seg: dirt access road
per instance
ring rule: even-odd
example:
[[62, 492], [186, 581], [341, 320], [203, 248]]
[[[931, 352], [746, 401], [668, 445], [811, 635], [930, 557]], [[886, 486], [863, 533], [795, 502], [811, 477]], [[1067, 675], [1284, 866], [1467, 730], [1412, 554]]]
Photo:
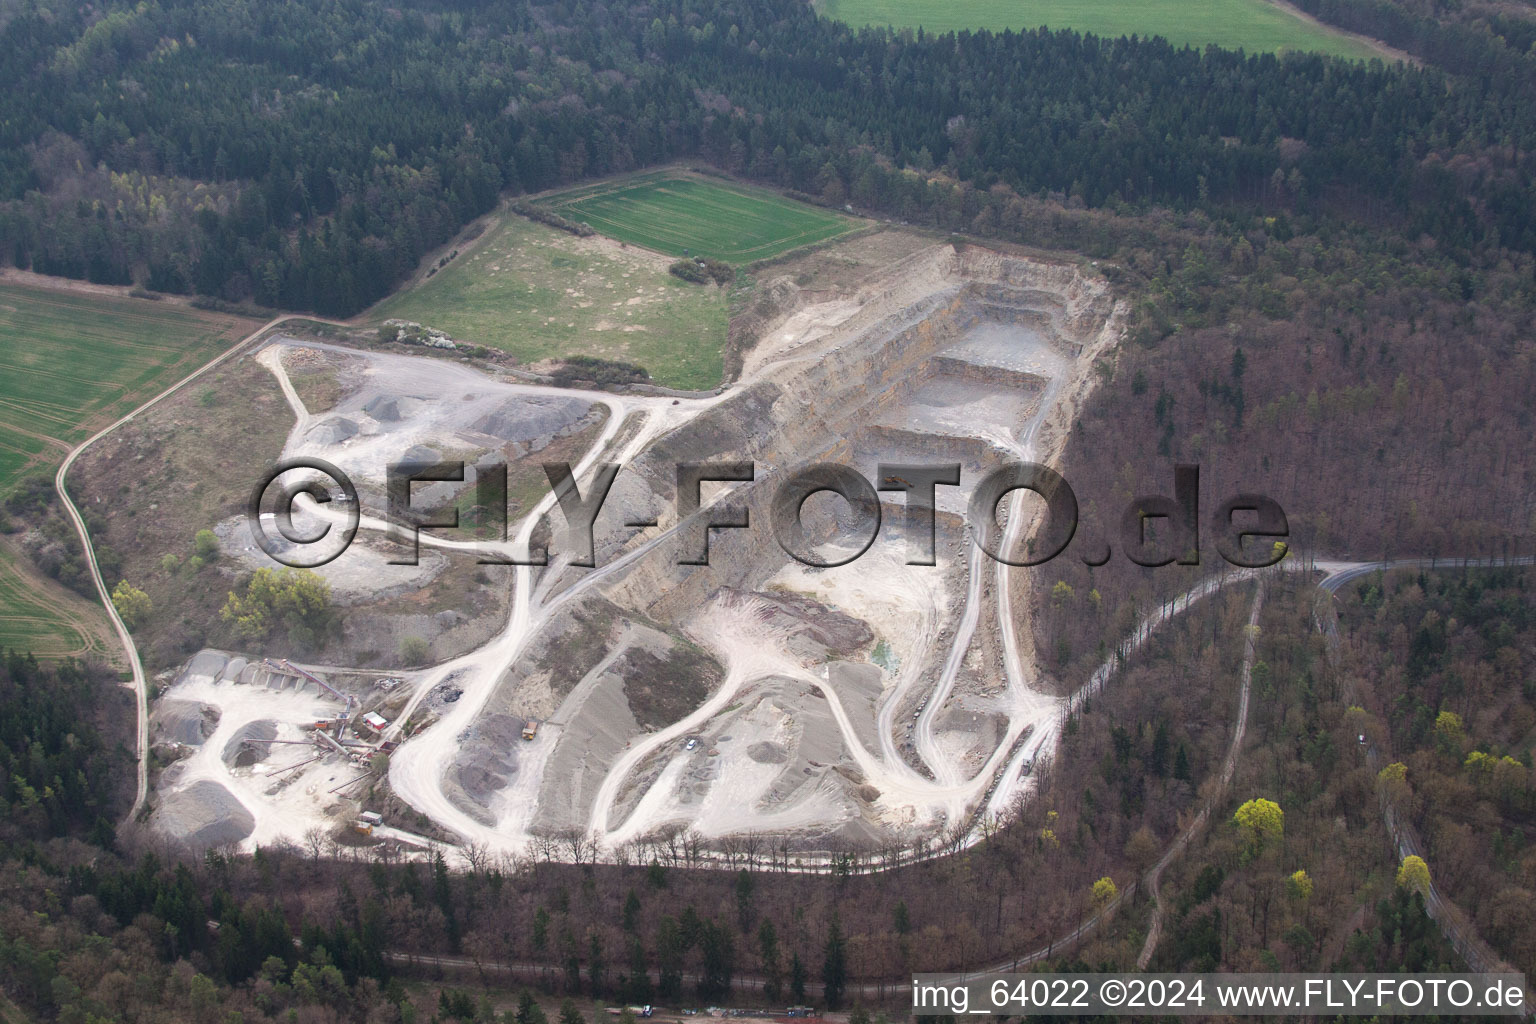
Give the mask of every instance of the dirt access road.
[[347, 328], [350, 323], [311, 316], [283, 315], [272, 319], [248, 334], [219, 355], [70, 450], [54, 477], [55, 489], [79, 537], [94, 584], [126, 654], [131, 671], [136, 700], [137, 781], [134, 801], [124, 820], [131, 822], [136, 818], [147, 799], [149, 742], [148, 735], [148, 684], [137, 648], [129, 631], [114, 606], [102, 575], [84, 518], [67, 491], [66, 478], [76, 459], [95, 443], [159, 404], [208, 372], [235, 356], [269, 331], [289, 321], [306, 321]]

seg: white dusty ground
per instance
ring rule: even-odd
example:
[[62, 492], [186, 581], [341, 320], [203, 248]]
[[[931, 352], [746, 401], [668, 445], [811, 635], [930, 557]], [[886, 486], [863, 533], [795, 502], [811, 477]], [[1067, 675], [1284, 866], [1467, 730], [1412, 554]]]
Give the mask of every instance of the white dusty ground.
[[[162, 830], [198, 845], [270, 845], [285, 839], [299, 843], [313, 828], [329, 832], [339, 816], [350, 816], [346, 796], [331, 791], [367, 772], [337, 750], [319, 751], [310, 740], [310, 728], [316, 720], [332, 718], [344, 704], [311, 683], [273, 688], [272, 677], [244, 660], [205, 650], [190, 662], [156, 712], [162, 717], [168, 704], [200, 705], [218, 711], [216, 727], [201, 743], [176, 743], [172, 750], [181, 757], [162, 773], [157, 813]], [[264, 755], [251, 764], [238, 763], [240, 739], [254, 728], [263, 729], [258, 738], [277, 741], [258, 744]], [[233, 821], [221, 811], [232, 803], [244, 811]], [[192, 739], [181, 729], [181, 739]]]
[[[275, 374], [297, 418], [285, 454], [323, 457], [352, 473], [364, 492], [363, 536], [382, 535], [382, 467], [409, 451], [473, 460], [493, 451], [525, 452], [557, 432], [602, 422], [595, 441], [574, 469], [585, 494], [597, 462], [624, 466], [598, 524], [598, 568], [569, 567], [556, 536], [550, 568], [512, 568], [509, 620], [487, 645], [414, 674], [387, 702], [393, 793], [459, 840], [496, 851], [521, 852], [573, 816], [601, 849], [685, 827], [705, 837], [789, 836], [806, 852], [837, 842], [869, 846], [967, 832], [982, 815], [1001, 813], [1031, 785], [1027, 766], [1054, 746], [1061, 700], [1043, 689], [1033, 664], [1024, 609], [1013, 608], [1011, 572], [967, 540], [960, 512], [979, 471], [1009, 461], [1054, 461], [1092, 377], [1090, 366], [1117, 338], [1121, 311], [1102, 286], [1074, 269], [937, 246], [839, 300], [790, 311], [748, 358], [743, 379], [716, 396], [683, 399], [573, 391], [504, 380], [440, 359], [347, 350], [347, 392], [334, 410], [312, 417], [288, 381], [284, 351], [328, 347], [281, 338], [258, 357]], [[676, 566], [680, 529], [672, 514], [674, 460], [752, 459], [772, 471], [811, 461], [842, 461], [874, 479], [876, 462], [962, 462], [962, 487], [940, 489], [939, 566], [906, 565], [898, 495], [886, 495], [886, 525], [864, 556], [842, 568], [814, 569], [787, 558], [767, 530], [767, 472], [755, 484], [705, 488], [705, 504], [746, 500], [755, 530], [716, 532], [707, 569]], [[227, 766], [222, 746], [254, 722], [273, 722], [284, 739], [338, 701], [210, 679], [188, 669], [166, 698], [218, 709], [218, 729], [161, 783], [164, 798], [215, 783], [234, 797], [251, 820], [242, 842], [260, 844], [354, 816], [357, 809], [325, 791], [354, 767], [337, 753], [315, 762], [274, 793], [263, 770]], [[719, 682], [687, 711], [646, 729], [618, 707], [650, 662], [690, 649], [718, 669]], [[525, 555], [536, 526], [556, 505], [549, 494], [497, 545], [422, 532], [424, 576], [437, 548]], [[363, 544], [329, 570], [341, 590], [360, 585], [378, 552]], [[1018, 542], [1032, 527], [1023, 499], [1006, 504], [1006, 541]], [[544, 716], [536, 739], [521, 741], [505, 723]], [[485, 794], [471, 795], [457, 782], [484, 766]], [[338, 519], [336, 507], [308, 507], [307, 521]], [[378, 571], [380, 586], [410, 585], [410, 577]], [[660, 511], [658, 526], [624, 525]], [[463, 693], [446, 704], [444, 684]]]

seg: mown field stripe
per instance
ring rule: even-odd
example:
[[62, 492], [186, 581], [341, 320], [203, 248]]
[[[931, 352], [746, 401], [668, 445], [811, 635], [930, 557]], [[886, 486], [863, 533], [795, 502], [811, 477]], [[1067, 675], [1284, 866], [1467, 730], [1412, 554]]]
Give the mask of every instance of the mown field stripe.
[[39, 658], [77, 657], [100, 649], [99, 641], [83, 626], [76, 614], [36, 586], [19, 571], [8, 553], [0, 551], [0, 648], [29, 651]]
[[960, 5], [940, 0], [814, 0], [819, 13], [857, 27], [868, 25], [920, 28], [932, 34], [972, 29], [1003, 30], [1070, 29], [1107, 38], [1136, 35], [1145, 38], [1160, 36], [1177, 46], [1203, 47], [1210, 44], [1251, 52], [1310, 51], [1357, 59], [1379, 56], [1366, 42], [1329, 27], [1305, 19], [1266, 0], [975, 0]]
[[[54, 291], [0, 282], [0, 499], [27, 473], [56, 467], [73, 445], [206, 360], [249, 328], [248, 321], [177, 306], [156, 307], [149, 301]], [[75, 608], [50, 582], [26, 570], [8, 553], [0, 551], [0, 645], [30, 650], [42, 657], [63, 657], [101, 649], [99, 637], [86, 616], [96, 614]]]
[[541, 203], [616, 239], [673, 255], [706, 255], [740, 264], [781, 253], [855, 230], [856, 223], [840, 215], [789, 200], [771, 193], [673, 173], [654, 173], [605, 187], [587, 186], [541, 199]]

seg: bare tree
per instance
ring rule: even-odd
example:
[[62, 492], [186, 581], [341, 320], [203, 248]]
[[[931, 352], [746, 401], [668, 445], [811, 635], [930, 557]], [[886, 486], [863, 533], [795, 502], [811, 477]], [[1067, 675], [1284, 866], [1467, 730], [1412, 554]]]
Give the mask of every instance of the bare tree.
[[491, 852], [485, 843], [471, 840], [463, 844], [461, 852], [472, 873], [477, 876], [483, 875], [490, 862]]
[[511, 877], [524, 875], [530, 872], [535, 861], [530, 854], [510, 851], [503, 851], [498, 858], [498, 865], [503, 875]]
[[690, 867], [698, 865], [702, 859], [705, 840], [703, 835], [697, 829], [690, 827], [685, 831], [681, 837], [684, 859]]
[[668, 826], [666, 833], [666, 840], [670, 861], [674, 866], [682, 863], [685, 851], [685, 845], [683, 839], [683, 827], [679, 824]]
[[556, 836], [561, 849], [566, 853], [568, 862], [578, 864], [583, 864], [587, 841], [585, 833], [577, 827], [569, 827], [559, 831]]
[[672, 867], [680, 863], [685, 851], [682, 839], [682, 826], [676, 823], [669, 823], [658, 830], [661, 841], [665, 843], [667, 861]]
[[763, 837], [755, 831], [748, 831], [741, 838], [743, 855], [745, 859], [745, 863], [748, 868], [755, 870], [760, 859], [763, 845]]
[[312, 862], [318, 862], [325, 844], [326, 838], [326, 831], [317, 825], [306, 830], [303, 836], [305, 847], [309, 852]]
[[969, 830], [964, 822], [956, 822], [945, 827], [943, 833], [945, 848], [949, 854], [958, 853], [964, 846], [965, 840]]

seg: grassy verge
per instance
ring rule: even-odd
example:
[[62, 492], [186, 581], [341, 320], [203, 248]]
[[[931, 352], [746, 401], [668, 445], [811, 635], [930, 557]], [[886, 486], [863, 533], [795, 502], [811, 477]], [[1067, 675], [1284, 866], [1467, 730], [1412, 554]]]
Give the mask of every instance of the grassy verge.
[[30, 652], [40, 659], [59, 659], [70, 657], [104, 656], [109, 654], [105, 616], [89, 602], [38, 574], [6, 550], [0, 547], [0, 648]]
[[598, 238], [579, 238], [508, 213], [471, 252], [460, 256], [416, 287], [387, 298], [373, 310], [374, 319], [403, 318], [438, 328], [461, 340], [499, 349], [528, 364], [580, 355], [641, 365], [659, 385], [705, 390], [720, 383], [727, 322], [725, 294], [721, 289], [686, 284], [666, 272], [666, 259]]
[[[251, 323], [238, 317], [141, 300], [121, 299], [0, 284], [0, 500], [12, 493], [23, 478], [51, 475], [70, 447], [181, 378], [250, 331]], [[0, 646], [32, 651], [41, 658], [101, 653], [106, 618], [45, 577], [19, 564], [11, 554], [0, 551]]]
[[55, 463], [64, 450], [185, 375], [250, 330], [250, 322], [236, 317], [139, 300], [117, 299], [0, 285], [0, 396], [0, 495], [8, 490], [22, 472]]

